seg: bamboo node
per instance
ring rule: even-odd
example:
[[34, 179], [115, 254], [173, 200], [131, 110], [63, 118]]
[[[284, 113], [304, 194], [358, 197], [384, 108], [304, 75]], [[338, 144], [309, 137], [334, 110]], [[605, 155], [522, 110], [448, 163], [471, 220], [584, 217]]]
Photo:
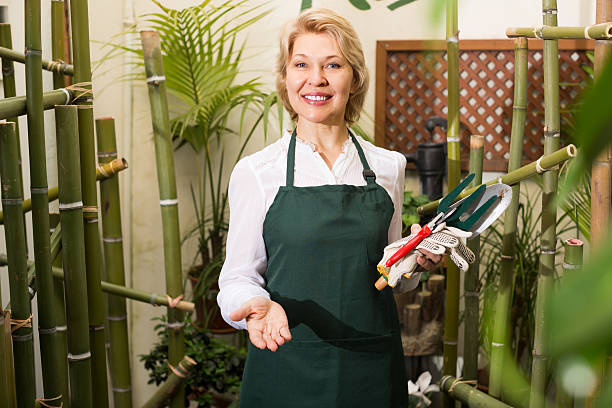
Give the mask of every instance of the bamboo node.
[[81, 209], [83, 208], [83, 204], [82, 200], [77, 202], [67, 203], [59, 203], [59, 209], [60, 211], [64, 211], [77, 209]]
[[122, 237], [103, 237], [103, 242], [106, 243], [121, 243], [122, 241]]
[[479, 293], [475, 291], [464, 291], [464, 296], [477, 297], [479, 297]]
[[40, 335], [41, 334], [53, 334], [57, 332], [57, 327], [48, 328], [44, 329], [39, 327], [38, 331]]
[[174, 198], [176, 199], [168, 199], [160, 200], [160, 206], [170, 206], [177, 205], [178, 203], [178, 199]]
[[161, 82], [165, 82], [166, 81], [166, 77], [162, 75], [156, 75], [146, 78], [146, 83], [149, 84], [157, 85]]
[[179, 366], [177, 367], [172, 366], [169, 362], [168, 365], [169, 367], [175, 375], [181, 378], [186, 378], [188, 373], [184, 371], [183, 372], [184, 368], [179, 364]]
[[556, 250], [554, 249], [541, 249], [540, 253], [543, 254], [550, 255], [554, 255], [556, 254]]
[[72, 95], [68, 89], [64, 88], [59, 89], [64, 92], [66, 95], [66, 102], [65, 100], [64, 104], [68, 104], [72, 97]]
[[174, 308], [179, 304], [183, 297], [183, 294], [182, 294], [175, 298], [170, 297], [167, 293], [166, 296], [166, 297], [168, 301], [168, 307], [170, 308]]
[[117, 156], [117, 152], [115, 151], [113, 152], [98, 152], [97, 155], [98, 158], [116, 158]]
[[[39, 403], [41, 405], [45, 407], [54, 408], [62, 408], [63, 406], [62, 395], [60, 394], [59, 396], [52, 398], [37, 398], [35, 401]], [[49, 405], [45, 402], [50, 402], [57, 401], [59, 400], [60, 401], [60, 405], [59, 406], [53, 405]]]
[[582, 265], [569, 264], [564, 262], [563, 264], [563, 268], [566, 269], [581, 269], [582, 267]]
[[40, 50], [31, 49], [25, 48], [25, 49], [24, 53], [25, 57], [32, 56], [42, 56], [42, 51]]
[[112, 387], [113, 392], [122, 393], [131, 392], [132, 388], [130, 387]]
[[458, 136], [451, 136], [447, 137], [447, 142], [449, 143], [456, 142], [460, 142], [460, 137]]
[[117, 316], [113, 316], [107, 315], [106, 319], [110, 321], [123, 321], [127, 319], [127, 316], [125, 315]]
[[105, 327], [103, 323], [102, 324], [96, 325], [90, 325], [89, 328], [92, 331], [103, 331]]
[[458, 344], [457, 341], [448, 340], [446, 340], [444, 341], [443, 342], [444, 345], [456, 346]]
[[448, 391], [450, 393], [452, 393], [453, 390], [456, 385], [461, 384], [472, 384], [476, 385], [477, 384], [477, 380], [463, 380], [463, 377], [458, 377], [460, 378], [456, 378], [451, 384]]
[[557, 130], [549, 130], [545, 129], [544, 132], [544, 137], [560, 137], [560, 132]]
[[90, 358], [91, 357], [91, 353], [89, 350], [88, 352], [80, 354], [75, 354], [69, 353], [67, 354], [67, 358], [69, 362], [75, 362], [85, 360]]
[[504, 343], [492, 342], [492, 347], [496, 347], [501, 348], [505, 347], [505, 344]]
[[67, 326], [63, 325], [65, 326], [57, 326], [56, 329], [58, 331], [67, 331]]
[[37, 194], [41, 194], [48, 195], [48, 187], [31, 187], [31, 189], [30, 190], [32, 195]]
[[501, 256], [502, 260], [514, 260], [514, 256], [510, 255], [506, 255], [502, 254]]
[[23, 201], [21, 198], [4, 198], [0, 201], [2, 201], [3, 206], [10, 205], [16, 205], [21, 206]]
[[551, 14], [556, 15], [558, 13], [558, 9], [556, 8], [547, 8], [549, 9], [544, 9], [542, 13], [543, 15], [547, 14]]
[[24, 320], [9, 318], [11, 327], [12, 325], [11, 332], [12, 333], [21, 328], [31, 328], [32, 326], [32, 314], [30, 314], [28, 318]]
[[184, 322], [174, 322], [170, 323], [166, 323], [168, 324], [166, 325], [168, 329], [176, 330], [180, 330], [181, 329], [184, 327]]

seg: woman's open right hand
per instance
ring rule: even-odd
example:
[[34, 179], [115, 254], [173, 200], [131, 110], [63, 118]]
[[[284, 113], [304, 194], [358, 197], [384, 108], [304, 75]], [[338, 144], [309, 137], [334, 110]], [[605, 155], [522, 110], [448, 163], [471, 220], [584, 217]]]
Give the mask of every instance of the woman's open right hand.
[[291, 335], [289, 330], [287, 317], [285, 312], [281, 305], [265, 297], [257, 296], [243, 303], [241, 307], [230, 314], [230, 318], [234, 321], [246, 320], [250, 340], [255, 347], [262, 349], [268, 348], [272, 351], [276, 351], [278, 347], [291, 340]]

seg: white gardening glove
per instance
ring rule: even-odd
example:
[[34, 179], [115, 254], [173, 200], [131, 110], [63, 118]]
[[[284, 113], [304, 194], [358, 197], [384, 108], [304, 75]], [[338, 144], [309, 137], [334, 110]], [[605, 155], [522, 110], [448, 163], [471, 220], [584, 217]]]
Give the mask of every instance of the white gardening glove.
[[422, 254], [417, 250], [421, 249], [437, 255], [448, 254], [453, 262], [463, 271], [466, 271], [470, 263], [474, 263], [475, 257], [471, 250], [465, 246], [462, 240], [471, 236], [473, 234], [456, 228], [447, 227], [443, 222], [433, 231], [431, 235], [421, 241], [417, 247], [395, 263], [390, 268], [386, 267], [387, 260], [401, 248], [405, 244], [417, 234], [412, 234], [392, 243], [385, 247], [383, 257], [378, 265], [378, 270], [387, 276], [388, 285], [392, 287], [396, 286], [402, 276], [410, 278], [418, 266], [417, 257]]

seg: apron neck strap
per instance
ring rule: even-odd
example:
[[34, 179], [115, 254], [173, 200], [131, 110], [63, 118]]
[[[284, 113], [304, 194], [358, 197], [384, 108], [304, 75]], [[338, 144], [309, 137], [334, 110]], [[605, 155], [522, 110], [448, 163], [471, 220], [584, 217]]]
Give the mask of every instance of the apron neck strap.
[[[286, 178], [286, 186], [293, 186], [294, 182], [295, 152], [295, 148], [297, 136], [296, 128], [294, 128], [289, 144], [287, 157]], [[371, 170], [361, 147], [356, 138], [350, 130], [348, 130], [350, 136], [356, 148], [363, 167], [363, 175], [368, 185], [369, 184], [375, 183], [376, 176], [373, 170]]]

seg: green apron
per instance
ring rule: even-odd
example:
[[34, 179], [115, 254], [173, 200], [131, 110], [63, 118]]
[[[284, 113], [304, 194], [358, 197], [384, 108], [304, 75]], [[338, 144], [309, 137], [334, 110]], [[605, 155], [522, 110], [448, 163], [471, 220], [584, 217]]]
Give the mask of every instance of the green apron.
[[364, 168], [365, 186], [329, 185], [306, 187], [293, 187], [296, 134], [294, 130], [288, 150], [286, 186], [281, 186], [264, 219], [263, 234], [267, 253], [266, 288], [271, 298], [284, 307], [293, 339], [274, 352], [259, 349], [250, 344], [243, 379], [240, 399], [242, 408], [324, 408], [341, 407], [394, 408], [407, 406], [407, 388], [398, 317], [391, 288], [378, 292], [373, 284], [379, 277], [376, 266], [388, 241], [388, 230], [394, 210], [393, 203], [386, 191], [375, 182], [375, 174], [369, 167], [362, 149], [354, 136], [350, 134]]

